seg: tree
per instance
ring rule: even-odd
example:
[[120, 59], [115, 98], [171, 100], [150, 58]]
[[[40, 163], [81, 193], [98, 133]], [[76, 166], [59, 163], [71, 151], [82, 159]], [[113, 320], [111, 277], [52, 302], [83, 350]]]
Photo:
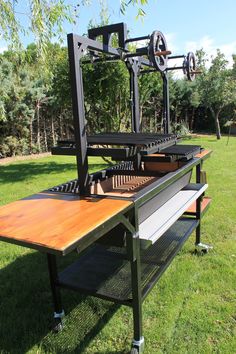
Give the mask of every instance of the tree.
[[235, 95], [236, 91], [235, 80], [233, 80], [231, 70], [226, 68], [227, 62], [223, 54], [217, 49], [217, 54], [215, 58], [213, 58], [209, 70], [207, 70], [202, 63], [203, 74], [198, 77], [198, 85], [202, 103], [209, 109], [211, 113], [215, 123], [215, 127], [217, 139], [221, 139], [220, 116], [223, 109], [230, 104], [235, 103]]
[[178, 79], [173, 82], [172, 87], [172, 91], [171, 110], [174, 116], [174, 122], [177, 123], [178, 121], [182, 122], [184, 121], [191, 131], [194, 125], [195, 112], [198, 107], [200, 103], [200, 98], [196, 83], [196, 81], [191, 82], [184, 79]]
[[[79, 0], [76, 5], [67, 4], [69, 3], [65, 0], [29, 0], [28, 2], [20, 0], [0, 0], [0, 29], [2, 38], [14, 48], [20, 49], [21, 45], [21, 35], [28, 35], [30, 31], [34, 36], [38, 51], [41, 55], [47, 53], [48, 45], [53, 38], [60, 39], [62, 35], [64, 36], [63, 26], [65, 22], [76, 23], [76, 20], [79, 14], [79, 8], [82, 6], [87, 6], [93, 2], [92, 0]], [[124, 14], [129, 5], [138, 6], [138, 17], [146, 15], [143, 9], [143, 5], [147, 4], [148, 0], [132, 0], [128, 1], [124, 0], [120, 0], [120, 11]], [[28, 19], [28, 25], [23, 25], [19, 18], [19, 15], [25, 15]], [[105, 8], [104, 7], [105, 0], [100, 0], [101, 9]], [[23, 4], [24, 13], [17, 9], [20, 8]]]

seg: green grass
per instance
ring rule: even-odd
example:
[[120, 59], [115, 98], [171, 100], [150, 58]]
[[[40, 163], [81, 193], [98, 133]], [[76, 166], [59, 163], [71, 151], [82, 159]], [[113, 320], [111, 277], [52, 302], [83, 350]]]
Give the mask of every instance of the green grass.
[[[193, 255], [194, 236], [191, 237], [145, 301], [143, 307], [143, 319], [146, 354], [165, 353], [224, 353], [228, 354], [236, 353], [236, 183], [236, 138], [231, 138], [227, 146], [225, 137], [219, 142], [213, 137], [207, 137], [190, 139], [190, 143], [199, 144], [214, 151], [212, 156], [204, 165], [208, 175], [209, 190], [207, 194], [213, 197], [213, 201], [208, 213], [204, 216], [202, 230], [202, 241], [215, 245], [214, 249], [208, 254], [204, 256]], [[44, 254], [20, 247], [1, 242], [0, 247], [1, 256], [0, 261], [0, 353], [74, 353], [101, 354], [128, 353], [132, 336], [132, 318], [130, 308], [119, 306], [90, 297], [85, 297], [73, 292], [62, 291], [63, 303], [67, 314], [64, 330], [56, 336], [50, 330], [52, 307], [45, 258]], [[0, 166], [0, 203], [4, 204], [76, 177], [74, 159], [66, 157], [48, 157], [39, 160], [16, 162], [8, 165]], [[91, 159], [91, 170], [103, 169], [102, 160]]]

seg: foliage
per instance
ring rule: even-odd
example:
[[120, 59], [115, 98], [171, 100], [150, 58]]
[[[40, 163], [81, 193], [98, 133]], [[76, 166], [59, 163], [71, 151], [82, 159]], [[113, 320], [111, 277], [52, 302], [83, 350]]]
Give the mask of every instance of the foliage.
[[[0, 0], [0, 11], [1, 15], [0, 20], [0, 27], [3, 38], [15, 48], [19, 48], [21, 45], [20, 39], [21, 35], [32, 32], [35, 38], [35, 41], [41, 54], [45, 53], [48, 43], [55, 37], [58, 39], [63, 32], [63, 21], [67, 20], [68, 22], [74, 22], [73, 13], [71, 10], [71, 6], [66, 4], [64, 0], [55, 1], [57, 0], [50, 1], [44, 0], [30, 0], [27, 5], [22, 0], [16, 1], [5, 0]], [[29, 22], [28, 28], [23, 27], [22, 23], [18, 20], [18, 13], [15, 9], [15, 6], [20, 6], [22, 2], [23, 8], [26, 6], [26, 11], [24, 15], [28, 16]]]
[[218, 50], [215, 58], [213, 58], [209, 70], [204, 70], [202, 75], [198, 79], [198, 87], [201, 98], [202, 104], [210, 110], [212, 114], [215, 121], [216, 135], [219, 140], [221, 137], [220, 124], [219, 120], [220, 118], [220, 114], [225, 107], [231, 104], [236, 105], [236, 100], [235, 96], [236, 90], [236, 81], [232, 76], [232, 72], [226, 68], [227, 61], [222, 53]]
[[173, 134], [174, 133], [181, 137], [183, 137], [190, 134], [189, 128], [187, 123], [183, 121], [181, 121], [177, 123], [176, 122], [172, 122], [171, 126], [171, 130]]
[[[0, 152], [2, 157], [12, 154], [24, 154], [50, 150], [51, 146], [56, 145], [56, 140], [73, 138], [72, 108], [67, 49], [57, 44], [49, 44], [51, 56], [47, 60], [47, 70], [37, 55], [37, 48], [35, 44], [31, 44], [19, 54], [12, 50], [5, 51], [0, 57], [0, 135], [1, 139]], [[227, 119], [224, 117], [234, 117], [235, 113], [236, 82], [235, 67], [231, 70], [226, 67], [226, 62], [223, 55], [219, 52], [207, 69], [204, 51], [199, 51], [197, 55], [198, 65], [203, 73], [193, 82], [189, 82], [183, 79], [175, 79], [169, 74], [170, 98], [170, 108], [172, 127], [173, 131], [177, 131], [181, 134], [200, 129], [211, 130], [214, 121], [219, 120], [215, 126], [220, 131]], [[127, 68], [123, 62], [109, 63], [102, 62], [94, 64], [82, 64], [83, 72], [87, 128], [89, 133], [112, 131], [131, 131], [131, 119], [129, 95], [129, 77]], [[162, 128], [163, 104], [161, 75], [157, 73], [143, 74], [139, 76], [141, 129], [145, 132], [160, 132]], [[13, 137], [22, 142], [23, 148], [17, 147], [12, 139], [8, 140], [7, 137]], [[113, 47], [117, 46], [116, 40], [113, 36]], [[9, 143], [9, 147], [5, 146]]]
[[[26, 2], [22, 0], [0, 0], [0, 27], [2, 38], [4, 39], [10, 44], [11, 48], [18, 50], [22, 48], [21, 40], [22, 36], [32, 34], [34, 37], [39, 57], [46, 59], [49, 54], [49, 50], [50, 42], [55, 39], [60, 41], [65, 34], [63, 29], [65, 22], [76, 24], [77, 17], [79, 16], [79, 8], [88, 6], [94, 1], [90, 0], [81, 0], [76, 4], [72, 4], [64, 0], [30, 0]], [[137, 7], [137, 18], [142, 17], [146, 14], [143, 9], [144, 5], [148, 3], [148, 0], [120, 0], [120, 10], [123, 15], [126, 11], [128, 6], [132, 5]], [[100, 14], [103, 20], [106, 19], [105, 23], [108, 22], [108, 16], [107, 12], [106, 1], [100, 0]], [[29, 20], [24, 22], [24, 26], [20, 18], [23, 14]]]
[[141, 75], [139, 79], [140, 104], [140, 113], [141, 127], [143, 131], [151, 132], [155, 132], [160, 131], [162, 123], [162, 81], [160, 75], [156, 73], [152, 75], [145, 74]]

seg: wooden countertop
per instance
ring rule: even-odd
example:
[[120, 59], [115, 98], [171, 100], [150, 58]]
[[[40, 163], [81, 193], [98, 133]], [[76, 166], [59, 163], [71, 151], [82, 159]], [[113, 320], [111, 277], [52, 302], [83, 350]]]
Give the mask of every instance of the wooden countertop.
[[125, 212], [133, 203], [125, 200], [117, 200], [105, 198], [84, 197], [84, 198], [70, 194], [63, 194], [46, 192], [42, 192], [4, 206], [0, 207], [0, 240], [25, 246], [53, 253], [65, 254], [70, 249], [75, 248], [80, 240], [106, 223], [121, 212]]
[[199, 153], [200, 154], [195, 155], [195, 157], [203, 159], [206, 157], [209, 157], [211, 155], [212, 151], [213, 150], [204, 149], [204, 150]]

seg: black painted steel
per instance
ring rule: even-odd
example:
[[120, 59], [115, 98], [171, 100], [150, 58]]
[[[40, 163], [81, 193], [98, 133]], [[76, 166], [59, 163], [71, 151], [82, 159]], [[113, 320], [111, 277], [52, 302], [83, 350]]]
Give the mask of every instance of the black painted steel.
[[149, 58], [150, 60], [154, 65], [157, 70], [161, 72], [165, 71], [166, 67], [167, 67], [168, 55], [164, 54], [159, 55], [157, 54], [163, 52], [167, 51], [167, 45], [166, 40], [162, 32], [158, 31], [154, 31], [151, 36], [148, 51]]
[[[199, 223], [196, 229], [196, 244], [199, 244], [201, 241], [201, 222], [200, 224], [201, 216], [201, 206], [202, 196], [201, 196], [197, 199], [196, 204], [196, 219], [199, 220]], [[196, 183], [200, 183], [201, 181], [201, 163], [196, 166]]]
[[184, 60], [183, 65], [183, 71], [189, 81], [193, 81], [195, 78], [196, 65], [196, 61], [194, 53], [190, 52], [189, 52]]
[[161, 145], [165, 143], [171, 141], [174, 145], [178, 139], [177, 135], [173, 134], [164, 134], [142, 133], [137, 133], [139, 134], [131, 133], [103, 133], [99, 134], [88, 136], [88, 144], [97, 144], [120, 145], [131, 145], [147, 147], [151, 147], [157, 145]]
[[163, 128], [164, 134], [169, 134], [170, 132], [170, 114], [169, 95], [169, 89], [168, 74], [167, 72], [163, 72], [162, 74], [163, 86]]
[[88, 37], [96, 41], [97, 37], [102, 36], [102, 42], [104, 45], [111, 46], [112, 35], [116, 34], [118, 35], [118, 39], [119, 47], [123, 49], [126, 49], [127, 37], [127, 27], [125, 23], [116, 23], [118, 24], [114, 24], [100, 27], [94, 28], [88, 30]]
[[[55, 307], [60, 309], [60, 300], [55, 291], [58, 286], [80, 291], [98, 297], [131, 306], [133, 311], [135, 348], [142, 340], [142, 302], [194, 229], [196, 229], [196, 240], [200, 240], [201, 198], [197, 199], [197, 209], [195, 217], [184, 218], [179, 220], [148, 249], [142, 251], [138, 234], [139, 224], [159, 208], [175, 194], [189, 183], [193, 168], [197, 165], [197, 180], [200, 184], [201, 159], [193, 157], [201, 151], [199, 146], [178, 146], [179, 138], [174, 134], [170, 134], [170, 118], [168, 70], [184, 69], [188, 79], [192, 80], [195, 75], [195, 59], [191, 52], [186, 56], [173, 56], [169, 58], [185, 58], [182, 67], [168, 68], [167, 64], [169, 53], [164, 35], [159, 31], [155, 31], [149, 36], [127, 39], [127, 29], [125, 24], [121, 23], [89, 30], [89, 38], [68, 34], [68, 43], [72, 89], [75, 140], [60, 141], [52, 153], [76, 156], [78, 174], [79, 178], [55, 187], [50, 191], [83, 195], [90, 194], [91, 188], [98, 182], [117, 179], [117, 175], [138, 176], [152, 176], [151, 182], [130, 197], [104, 195], [104, 198], [123, 199], [134, 201], [131, 205], [106, 222], [90, 232], [86, 237], [74, 244], [62, 253], [64, 255], [79, 247], [80, 256], [77, 262], [67, 268], [57, 278], [55, 259], [48, 257]], [[102, 61], [113, 62], [122, 59], [126, 64], [130, 75], [131, 133], [103, 133], [86, 136], [82, 74], [80, 60], [87, 50], [92, 60], [85, 59], [83, 63], [97, 63]], [[140, 121], [138, 77], [140, 73], [151, 73], [154, 69], [162, 74], [163, 86], [163, 128], [164, 134], [140, 133]], [[93, 174], [88, 175], [88, 156], [110, 156], [114, 159], [125, 161]], [[153, 161], [170, 163], [181, 159], [181, 166], [174, 171], [166, 173], [161, 171], [145, 171], [143, 162]], [[129, 53], [126, 43], [149, 39], [149, 46], [137, 49], [135, 53]], [[114, 33], [118, 34], [119, 49], [111, 47], [111, 40]], [[147, 155], [160, 152], [165, 155], [153, 157]], [[115, 242], [110, 235], [121, 239]], [[102, 43], [95, 40], [102, 36]]]
[[[63, 310], [62, 307], [60, 290], [58, 286], [57, 287], [58, 277], [58, 273], [57, 269], [56, 256], [49, 253], [47, 253], [48, 269], [49, 273], [50, 287], [51, 285], [52, 296], [54, 307], [55, 314], [58, 315], [62, 314]], [[59, 316], [56, 318], [60, 318]]]
[[[87, 156], [98, 156], [111, 157], [115, 159], [119, 159], [120, 160], [130, 158], [136, 155], [136, 149], [128, 148], [102, 148], [88, 147], [87, 150]], [[73, 147], [66, 147], [60, 146], [58, 147], [53, 147], [51, 150], [52, 155], [61, 155], [76, 156], [80, 154], [80, 150], [77, 149]]]
[[168, 156], [169, 155], [176, 155], [180, 157], [184, 157], [188, 159], [192, 158], [201, 151], [201, 146], [195, 145], [179, 145], [177, 144], [170, 147], [166, 148], [162, 150], [162, 153]]
[[78, 37], [72, 34], [68, 35], [68, 50], [70, 69], [70, 76], [72, 93], [73, 113], [76, 148], [80, 153], [76, 155], [77, 163], [77, 169], [79, 180], [80, 194], [83, 195], [88, 193], [88, 180], [89, 176], [88, 171], [87, 143], [87, 141], [85, 126], [85, 120], [84, 99], [83, 86], [82, 73], [80, 65], [80, 58], [82, 54], [86, 47], [78, 42]]
[[150, 39], [150, 35], [146, 35], [148, 36], [143, 36], [134, 38], [130, 38], [126, 39], [126, 43], [132, 42], [136, 42]]
[[140, 115], [139, 98], [138, 77], [141, 65], [139, 60], [132, 59], [128, 59], [126, 62], [127, 67], [129, 71], [130, 79], [130, 95], [131, 111], [131, 115], [132, 131], [138, 133], [140, 130]]
[[[80, 291], [84, 293], [132, 306], [132, 291], [130, 259], [125, 248], [115, 247], [106, 247], [95, 243], [91, 248], [74, 263], [59, 274], [59, 285], [65, 287]], [[155, 284], [161, 275], [171, 262], [173, 258], [194, 230], [199, 222], [191, 218], [183, 218], [178, 221], [151, 247], [145, 250], [141, 250], [140, 257], [140, 264], [141, 282], [140, 287], [143, 300], [147, 294]], [[131, 247], [137, 246], [134, 242]]]

